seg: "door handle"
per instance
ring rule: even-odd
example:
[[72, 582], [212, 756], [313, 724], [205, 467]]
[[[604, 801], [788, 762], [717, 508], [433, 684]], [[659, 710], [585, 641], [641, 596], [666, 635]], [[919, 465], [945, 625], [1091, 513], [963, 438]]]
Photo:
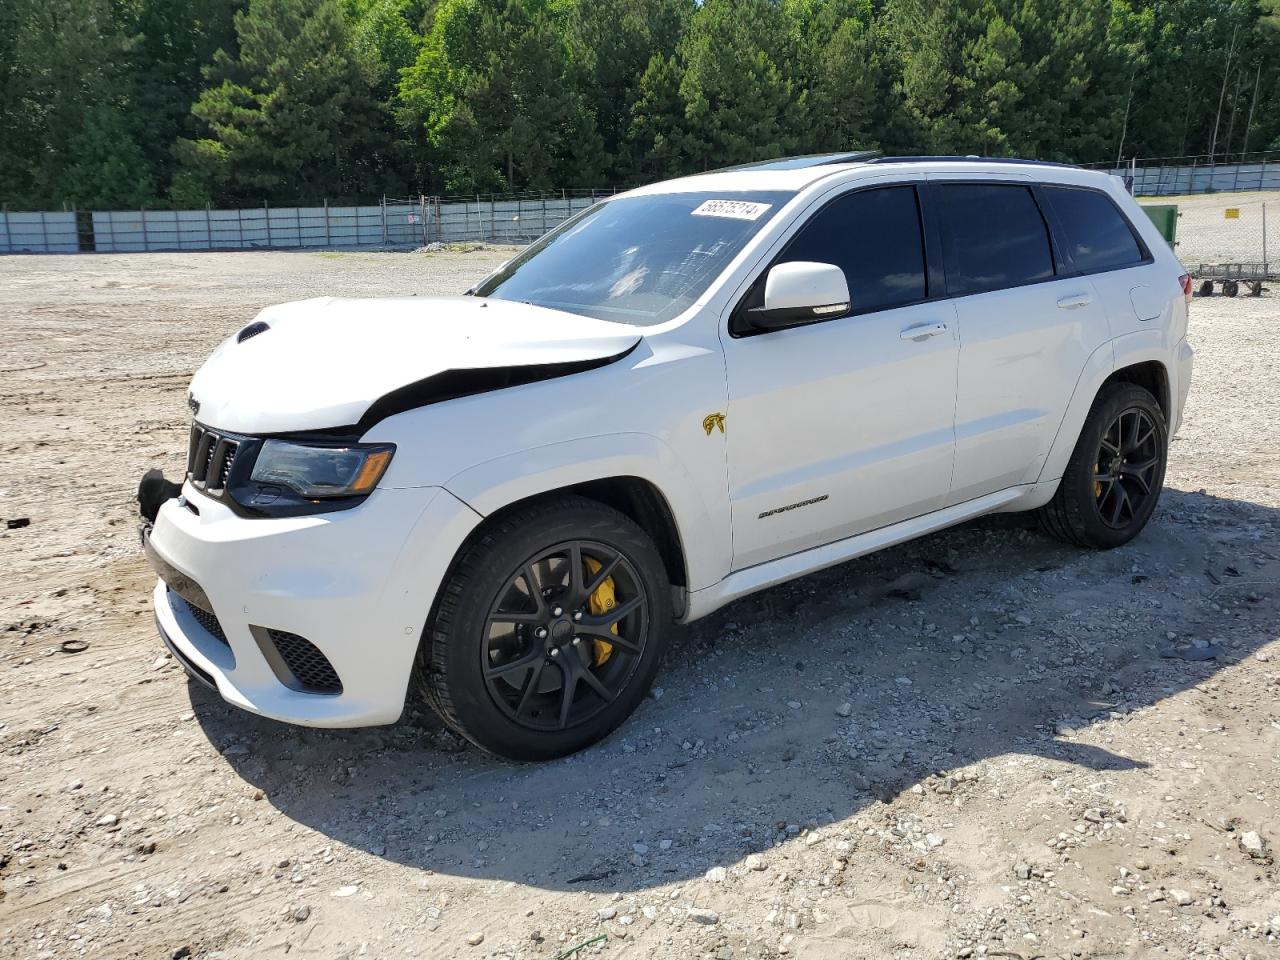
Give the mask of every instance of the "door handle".
[[949, 327], [943, 322], [920, 324], [903, 329], [900, 334], [900, 339], [918, 341], [947, 333]]
[[1057, 306], [1061, 309], [1075, 309], [1089, 305], [1093, 300], [1092, 294], [1086, 293], [1069, 295], [1064, 296], [1057, 301]]

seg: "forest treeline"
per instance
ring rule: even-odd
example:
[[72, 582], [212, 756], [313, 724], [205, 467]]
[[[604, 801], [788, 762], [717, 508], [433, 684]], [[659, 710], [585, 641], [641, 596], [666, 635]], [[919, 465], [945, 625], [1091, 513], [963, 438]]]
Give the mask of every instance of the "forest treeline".
[[465, 194], [632, 183], [786, 154], [876, 147], [889, 153], [974, 153], [1091, 162], [1131, 156], [1218, 155], [1280, 147], [1280, 0], [437, 0], [0, 0], [0, 200], [11, 208], [181, 206], [306, 202], [424, 193]]

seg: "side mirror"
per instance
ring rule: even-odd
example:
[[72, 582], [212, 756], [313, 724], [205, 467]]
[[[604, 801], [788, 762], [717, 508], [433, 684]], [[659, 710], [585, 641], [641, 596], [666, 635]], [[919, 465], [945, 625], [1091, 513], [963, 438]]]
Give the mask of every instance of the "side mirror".
[[762, 329], [778, 329], [806, 324], [836, 317], [848, 312], [850, 305], [850, 298], [846, 279], [842, 269], [832, 264], [799, 261], [776, 264], [766, 276], [764, 306], [748, 310], [747, 316], [751, 324]]

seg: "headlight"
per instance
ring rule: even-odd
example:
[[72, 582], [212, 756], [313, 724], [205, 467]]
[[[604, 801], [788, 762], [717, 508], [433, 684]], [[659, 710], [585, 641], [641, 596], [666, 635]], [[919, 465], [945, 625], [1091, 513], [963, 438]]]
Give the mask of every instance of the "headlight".
[[388, 444], [360, 445], [321, 445], [278, 440], [266, 440], [257, 457], [250, 478], [254, 482], [284, 486], [309, 499], [336, 498], [368, 495], [375, 487], [390, 463], [395, 447]]

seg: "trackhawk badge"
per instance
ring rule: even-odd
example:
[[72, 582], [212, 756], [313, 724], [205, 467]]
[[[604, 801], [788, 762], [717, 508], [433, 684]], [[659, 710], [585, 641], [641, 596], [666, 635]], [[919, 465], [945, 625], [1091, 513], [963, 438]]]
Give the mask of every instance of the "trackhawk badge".
[[200, 402], [189, 392], [187, 399], [187, 404], [193, 415], [197, 415], [200, 408]]

